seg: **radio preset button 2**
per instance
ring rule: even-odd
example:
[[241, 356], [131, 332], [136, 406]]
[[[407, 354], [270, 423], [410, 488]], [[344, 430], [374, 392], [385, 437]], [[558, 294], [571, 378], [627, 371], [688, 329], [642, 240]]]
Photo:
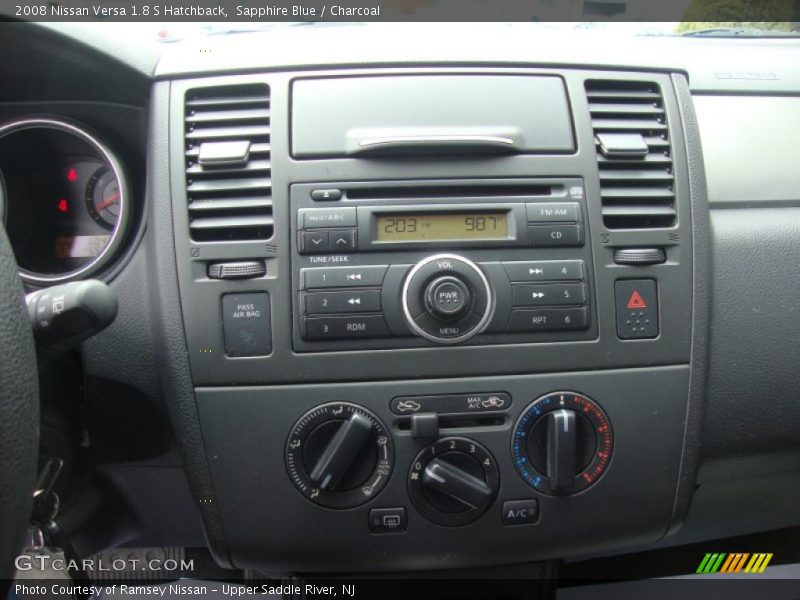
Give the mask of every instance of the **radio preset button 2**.
[[380, 290], [355, 290], [351, 291], [319, 292], [304, 292], [304, 306], [306, 314], [324, 314], [347, 313], [376, 312], [381, 310]]

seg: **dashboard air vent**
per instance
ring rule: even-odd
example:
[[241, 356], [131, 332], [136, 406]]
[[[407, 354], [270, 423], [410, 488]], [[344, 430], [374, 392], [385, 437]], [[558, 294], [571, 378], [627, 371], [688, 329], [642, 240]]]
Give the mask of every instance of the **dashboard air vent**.
[[272, 238], [274, 229], [271, 178], [270, 143], [270, 100], [269, 87], [264, 84], [200, 88], [187, 91], [185, 102], [186, 181], [191, 239], [197, 241], [256, 240]]
[[662, 95], [658, 85], [651, 82], [599, 80], [588, 80], [585, 85], [595, 139], [601, 192], [602, 212], [605, 226], [610, 229], [664, 228], [674, 226], [676, 219], [674, 181], [666, 115]]

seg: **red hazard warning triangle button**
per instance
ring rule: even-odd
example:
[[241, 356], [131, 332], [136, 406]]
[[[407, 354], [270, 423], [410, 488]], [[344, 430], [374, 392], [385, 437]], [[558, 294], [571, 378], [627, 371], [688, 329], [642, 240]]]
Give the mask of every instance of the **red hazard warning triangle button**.
[[638, 290], [634, 290], [631, 294], [627, 304], [627, 309], [643, 309], [648, 307], [645, 301], [642, 297]]
[[615, 285], [615, 303], [618, 337], [623, 340], [636, 339], [650, 339], [657, 338], [659, 334], [659, 325], [658, 288], [656, 279], [631, 279], [629, 280], [616, 280]]

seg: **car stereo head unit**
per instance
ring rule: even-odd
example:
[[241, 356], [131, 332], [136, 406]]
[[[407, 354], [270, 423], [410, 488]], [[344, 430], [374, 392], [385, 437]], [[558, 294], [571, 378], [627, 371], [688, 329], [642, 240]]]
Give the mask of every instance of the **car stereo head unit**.
[[593, 339], [597, 332], [592, 320], [591, 253], [588, 245], [584, 186], [580, 178], [537, 180], [510, 180], [300, 184], [291, 187], [294, 239], [292, 262], [293, 280], [296, 292], [295, 349], [302, 352], [409, 347], [434, 344], [495, 344], [563, 340]]

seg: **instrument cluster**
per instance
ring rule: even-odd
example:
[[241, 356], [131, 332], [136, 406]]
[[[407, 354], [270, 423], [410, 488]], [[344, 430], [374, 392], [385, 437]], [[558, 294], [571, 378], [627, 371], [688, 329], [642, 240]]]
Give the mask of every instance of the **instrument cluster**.
[[87, 277], [100, 271], [114, 260], [123, 244], [131, 218], [130, 191], [122, 164], [106, 144], [82, 128], [69, 122], [43, 118], [33, 118], [14, 121], [0, 126], [0, 212], [13, 247], [23, 280], [33, 285], [45, 285]]

